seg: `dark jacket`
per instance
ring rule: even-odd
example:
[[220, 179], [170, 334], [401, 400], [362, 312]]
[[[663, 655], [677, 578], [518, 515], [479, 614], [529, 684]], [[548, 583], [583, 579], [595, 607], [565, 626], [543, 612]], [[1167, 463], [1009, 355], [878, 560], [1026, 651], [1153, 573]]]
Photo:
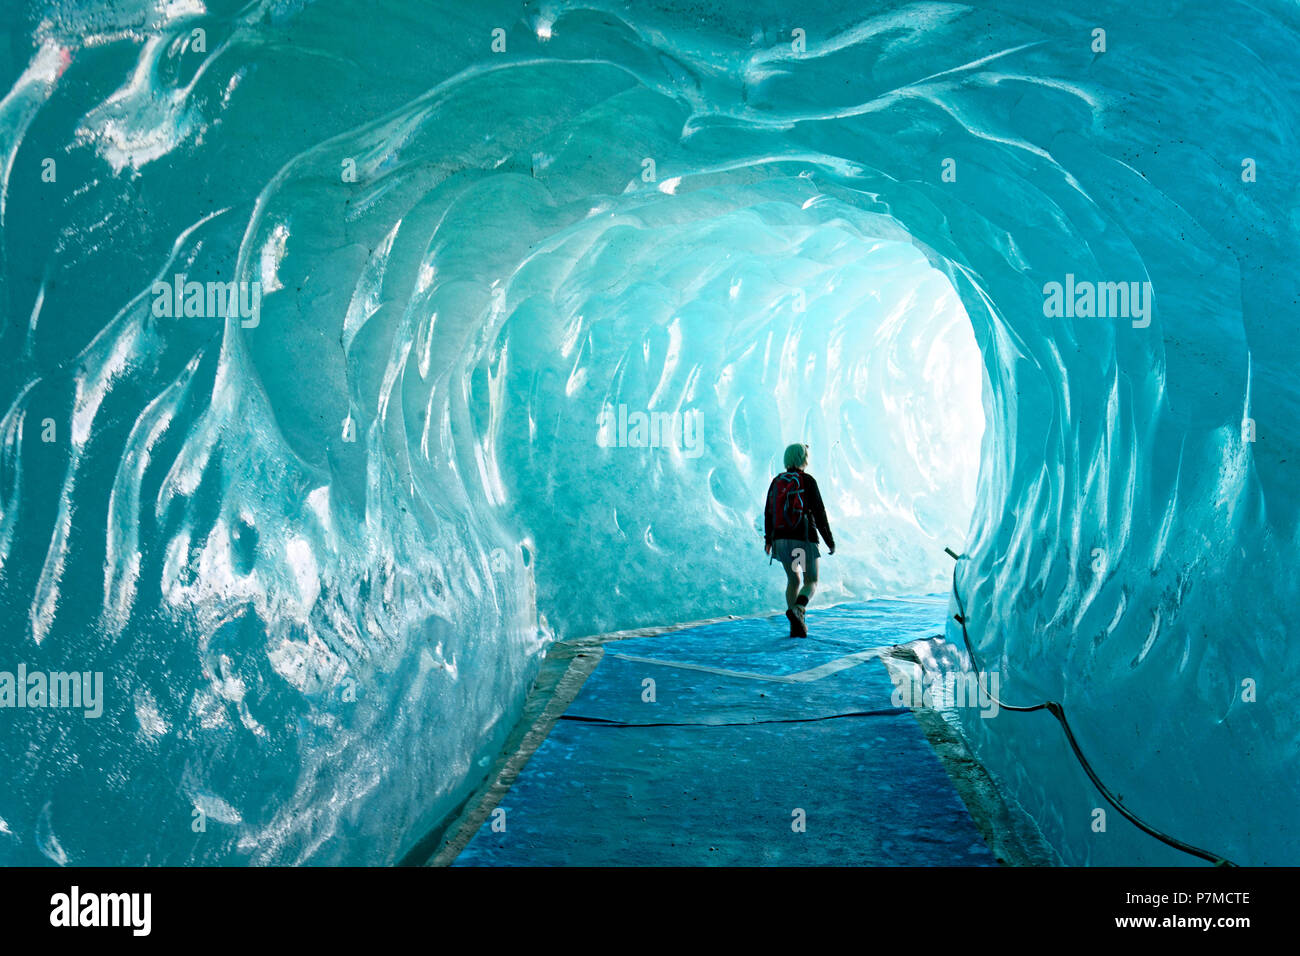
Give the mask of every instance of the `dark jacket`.
[[[817, 533], [819, 529], [828, 547], [833, 550], [835, 546], [826, 515], [823, 501], [816, 481], [813, 476], [805, 472], [798, 472], [804, 492], [805, 516], [804, 527], [793, 534], [783, 533], [781, 537], [817, 543], [819, 541]], [[767, 495], [764, 518], [765, 534], [765, 544], [770, 545], [774, 539], [774, 530], [776, 494], [776, 482], [779, 475], [771, 481]]]

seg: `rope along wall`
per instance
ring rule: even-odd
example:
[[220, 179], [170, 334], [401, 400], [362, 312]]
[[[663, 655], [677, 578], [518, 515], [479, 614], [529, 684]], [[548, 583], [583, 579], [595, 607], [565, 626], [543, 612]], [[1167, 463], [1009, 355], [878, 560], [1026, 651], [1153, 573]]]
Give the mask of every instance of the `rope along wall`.
[[[1104, 799], [1127, 819], [1147, 834], [1176, 849], [1205, 860], [1217, 866], [1233, 867], [1237, 865], [1221, 856], [1174, 838], [1146, 823], [1122, 804], [1101, 780], [1083, 753], [1069, 724], [1063, 705], [1054, 701], [1047, 701], [1027, 706], [1018, 706], [1004, 702], [990, 693], [985, 685], [984, 675], [968, 634], [966, 608], [957, 587], [957, 572], [954, 566], [952, 592], [960, 613], [954, 615], [954, 619], [960, 624], [964, 643], [981, 692], [1002, 709], [1024, 713], [1041, 710], [1049, 712], [1059, 723], [1073, 752], [1082, 768]], [[967, 557], [956, 553], [950, 548], [945, 548], [946, 553], [957, 562]]]

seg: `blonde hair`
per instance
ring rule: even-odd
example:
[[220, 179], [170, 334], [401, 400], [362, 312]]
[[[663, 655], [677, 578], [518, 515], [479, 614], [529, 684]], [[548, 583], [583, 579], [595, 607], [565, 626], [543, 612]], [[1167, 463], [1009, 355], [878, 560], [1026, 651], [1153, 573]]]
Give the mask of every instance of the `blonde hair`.
[[785, 450], [784, 455], [784, 467], [788, 470], [792, 470], [806, 465], [808, 460], [808, 448], [807, 444], [798, 443], [789, 445]]

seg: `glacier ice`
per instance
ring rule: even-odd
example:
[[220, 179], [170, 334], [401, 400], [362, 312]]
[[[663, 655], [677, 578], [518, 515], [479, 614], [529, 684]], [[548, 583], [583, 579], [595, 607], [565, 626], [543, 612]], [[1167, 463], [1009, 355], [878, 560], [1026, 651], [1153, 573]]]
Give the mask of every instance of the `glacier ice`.
[[[755, 532], [762, 492], [785, 443], [808, 439], [840, 547], [822, 579], [828, 600], [946, 589], [951, 543], [978, 653], [1011, 702], [1064, 701], [1090, 759], [1142, 817], [1242, 863], [1294, 863], [1300, 849], [1285, 822], [1297, 799], [1297, 717], [1282, 612], [1296, 598], [1294, 457], [1297, 275], [1297, 13], [1291, 5], [1009, 3], [791, 4], [372, 3], [363, 17], [343, 1], [65, 2], [7, 9], [0, 126], [0, 550], [1, 668], [104, 673], [105, 715], [3, 710], [0, 863], [377, 863], [394, 861], [463, 801], [511, 726], [549, 640], [667, 621], [770, 612], [777, 588]], [[1069, 863], [1185, 862], [1142, 834], [1091, 832], [1095, 795], [1048, 720], [1007, 714], [965, 729]], [[1042, 289], [1066, 281], [1151, 284], [1150, 316], [1048, 314]], [[205, 292], [228, 282], [246, 294], [243, 311], [214, 309]], [[187, 311], [185, 282], [200, 283], [204, 302]]]

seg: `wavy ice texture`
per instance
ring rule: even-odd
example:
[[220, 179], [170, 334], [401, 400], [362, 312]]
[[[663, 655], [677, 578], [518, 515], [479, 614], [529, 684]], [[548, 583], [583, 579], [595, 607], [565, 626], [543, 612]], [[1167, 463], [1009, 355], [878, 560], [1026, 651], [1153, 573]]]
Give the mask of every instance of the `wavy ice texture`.
[[[840, 547], [823, 577], [830, 599], [946, 587], [948, 542], [969, 554], [958, 574], [979, 652], [1009, 701], [1063, 700], [1093, 762], [1130, 807], [1155, 824], [1243, 863], [1295, 863], [1296, 656], [1287, 652], [1281, 612], [1297, 595], [1284, 559], [1296, 540], [1294, 337], [1283, 322], [1298, 300], [1295, 135], [1297, 12], [1288, 5], [1091, 4], [1085, 17], [1060, 4], [740, 4], [708, 13], [662, 5], [468, 4], [219, 3], [51, 4], [14, 27], [32, 43], [0, 107], [4, 327], [0, 363], [0, 592], [7, 666], [105, 671], [105, 716], [9, 710], [1, 739], [0, 860], [32, 863], [376, 863], [396, 860], [463, 800], [510, 727], [548, 639], [657, 622], [770, 611], [776, 583], [755, 545], [759, 502], [785, 441], [809, 439]], [[1008, 714], [965, 729], [1069, 863], [1184, 862], [1120, 820], [1093, 834], [1095, 795], [1046, 718]], [[1152, 322], [1044, 317], [1042, 286], [1065, 277], [1154, 284]], [[181, 272], [200, 281], [261, 282], [259, 321], [154, 318], [152, 284]], [[701, 444], [629, 448], [620, 439], [622, 413], [694, 412]], [[1107, 29], [1107, 52], [1091, 51], [1093, 27]], [[1258, 162], [1258, 182], [1242, 182], [1242, 158]]]

